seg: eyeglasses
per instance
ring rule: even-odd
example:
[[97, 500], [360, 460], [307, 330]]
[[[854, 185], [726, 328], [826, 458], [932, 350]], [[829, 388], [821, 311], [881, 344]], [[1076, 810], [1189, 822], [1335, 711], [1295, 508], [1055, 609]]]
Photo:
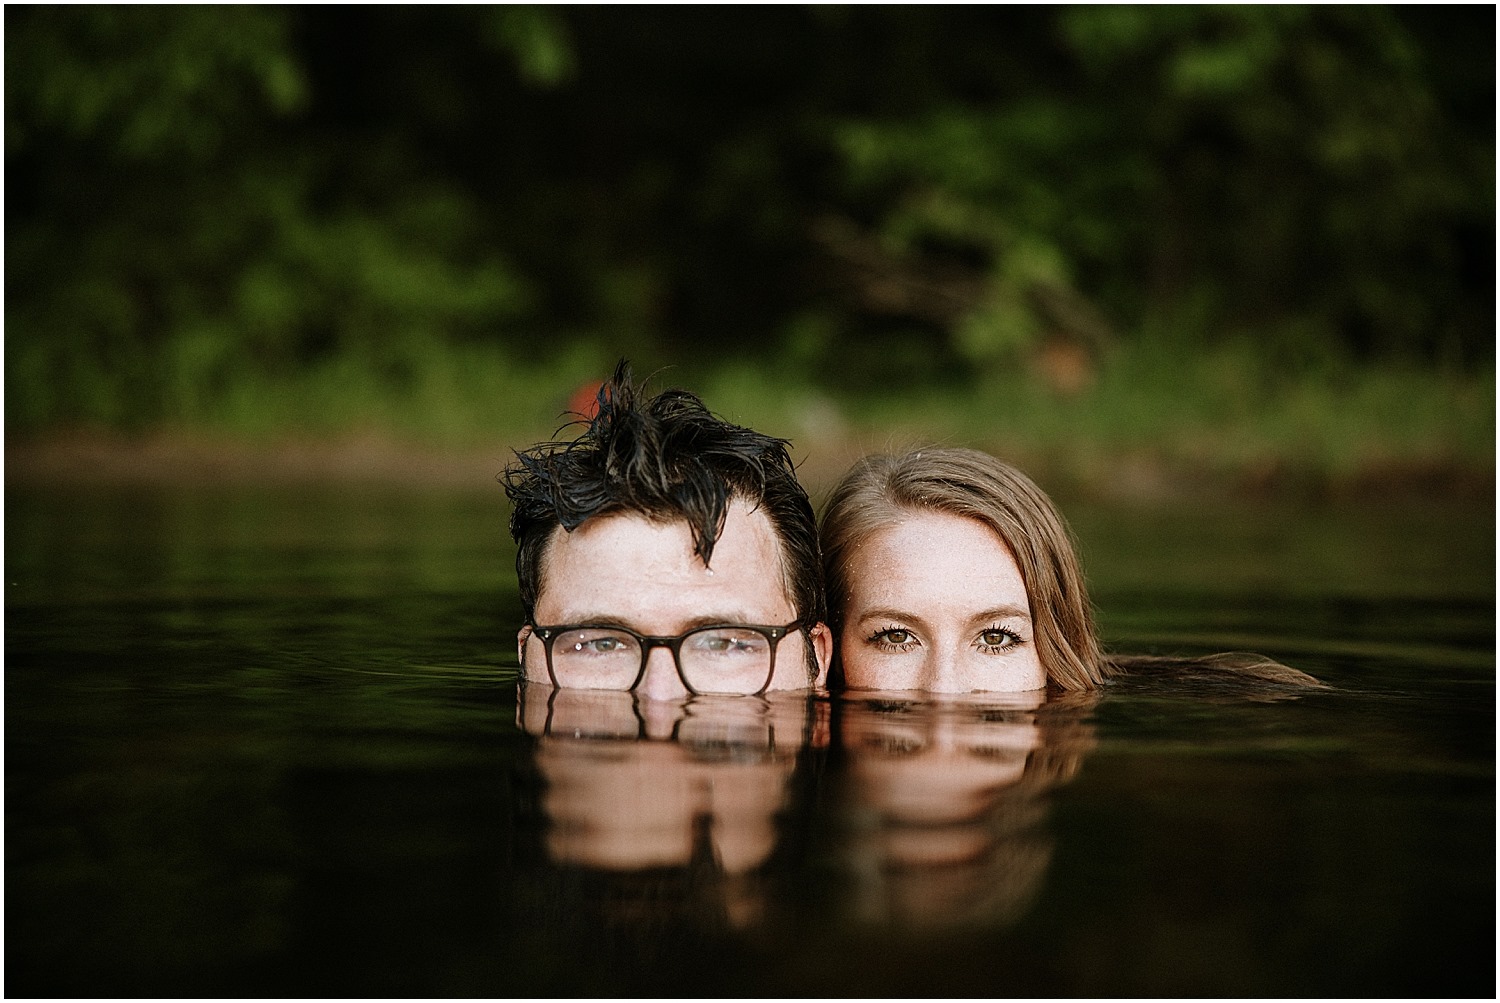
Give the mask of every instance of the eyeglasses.
[[533, 634], [543, 641], [549, 676], [555, 686], [599, 690], [633, 690], [642, 680], [651, 648], [666, 647], [671, 651], [676, 669], [685, 687], [693, 694], [749, 695], [762, 693], [770, 684], [774, 672], [776, 649], [781, 639], [802, 626], [799, 620], [783, 626], [728, 624], [700, 627], [676, 636], [646, 636], [624, 627], [581, 625], [542, 626], [532, 623]]

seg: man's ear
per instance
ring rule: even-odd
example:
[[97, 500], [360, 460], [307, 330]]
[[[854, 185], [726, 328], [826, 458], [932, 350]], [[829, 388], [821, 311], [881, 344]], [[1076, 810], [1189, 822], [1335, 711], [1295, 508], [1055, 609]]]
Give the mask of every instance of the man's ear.
[[819, 688], [826, 687], [833, 651], [833, 641], [831, 629], [824, 623], [820, 622], [812, 627], [808, 633], [814, 652], [818, 667], [814, 685]]

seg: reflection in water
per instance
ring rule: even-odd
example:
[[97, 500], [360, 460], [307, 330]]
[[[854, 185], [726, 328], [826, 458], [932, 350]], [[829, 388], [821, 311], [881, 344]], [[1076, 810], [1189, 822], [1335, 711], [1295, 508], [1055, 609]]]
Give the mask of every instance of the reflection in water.
[[1053, 846], [1047, 825], [1049, 791], [1074, 777], [1095, 740], [1088, 714], [1096, 698], [1088, 696], [1043, 702], [1041, 694], [984, 694], [916, 700], [910, 693], [864, 694], [838, 703], [834, 717], [838, 748], [843, 758], [843, 815], [847, 829], [841, 855], [853, 886], [845, 900], [850, 920], [919, 930], [1013, 922], [1027, 910], [1042, 888]]
[[[624, 692], [574, 691], [522, 683], [517, 716], [532, 745], [545, 855], [581, 899], [573, 904], [651, 928], [689, 918], [699, 928], [746, 931], [768, 919], [831, 907], [822, 920], [924, 931], [1012, 923], [1024, 914], [1042, 889], [1052, 854], [1048, 801], [1052, 789], [1073, 778], [1094, 742], [1091, 695], [1044, 702], [1040, 694], [991, 694], [923, 699], [908, 693], [868, 693], [835, 702], [802, 694], [649, 701]], [[822, 860], [826, 895], [787, 885], [780, 874], [802, 873], [809, 859]]]
[[[750, 697], [695, 697], [679, 701], [640, 700], [632, 693], [557, 689], [522, 682], [518, 700], [518, 724], [535, 739], [534, 764], [543, 786], [541, 797], [546, 855], [557, 865], [643, 879], [654, 889], [645, 893], [665, 907], [675, 896], [661, 890], [688, 873], [696, 894], [707, 892], [719, 902], [691, 904], [719, 914], [733, 927], [743, 927], [762, 915], [765, 891], [755, 872], [770, 859], [778, 844], [778, 823], [789, 804], [791, 781], [801, 753], [815, 743], [819, 713], [826, 717], [827, 703], [795, 693]], [[614, 881], [616, 895], [633, 883]]]
[[[1339, 688], [1267, 704], [1230, 680], [1133, 673], [1103, 691], [1095, 752], [1087, 712], [1036, 710], [1037, 741], [1019, 783], [989, 791], [989, 842], [1019, 830], [1052, 855], [1032, 908], [1018, 922], [923, 935], [894, 889], [922, 873], [873, 837], [892, 828], [853, 769], [871, 761], [841, 735], [874, 711], [813, 699], [792, 718], [811, 723], [774, 812], [775, 846], [765, 862], [731, 878], [716, 868], [704, 825], [689, 864], [622, 871], [555, 862], [535, 757], [542, 741], [516, 729], [514, 647], [497, 655], [496, 622], [520, 622], [491, 493], [205, 489], [190, 491], [7, 492], [5, 701], [6, 991], [27, 998], [582, 997], [1198, 997], [1494, 996], [1495, 926], [1495, 544], [1493, 504], [1304, 512], [1278, 508], [1098, 513], [1090, 562], [1117, 641], [1139, 650], [1212, 650], [1264, 644]], [[1000, 885], [1005, 853], [991, 848], [992, 866], [967, 865], [971, 891]], [[1083, 761], [1076, 783], [1019, 797], [1019, 790]], [[929, 893], [926, 915], [970, 902], [952, 887]], [[1035, 826], [1010, 824], [1002, 808], [1015, 801], [1037, 808]], [[630, 727], [668, 745], [672, 733], [630, 713]], [[775, 746], [801, 739], [776, 724]]]

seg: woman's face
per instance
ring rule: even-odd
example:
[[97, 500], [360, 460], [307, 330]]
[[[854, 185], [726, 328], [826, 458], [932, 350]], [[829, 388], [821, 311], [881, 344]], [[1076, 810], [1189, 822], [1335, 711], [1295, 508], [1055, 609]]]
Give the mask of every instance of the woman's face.
[[983, 691], [1016, 692], [1044, 689], [1047, 679], [1036, 648], [1030, 604], [1022, 577], [1010, 550], [993, 530], [977, 520], [936, 511], [906, 513], [899, 523], [871, 535], [852, 551], [847, 569], [848, 597], [839, 643], [846, 685], [855, 689], [916, 690], [947, 693]]

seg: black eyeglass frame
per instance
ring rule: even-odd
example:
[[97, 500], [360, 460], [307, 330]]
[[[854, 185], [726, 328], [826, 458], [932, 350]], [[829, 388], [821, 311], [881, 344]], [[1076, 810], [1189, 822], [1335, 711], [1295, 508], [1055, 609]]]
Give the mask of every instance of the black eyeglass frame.
[[738, 695], [761, 695], [766, 691], [774, 677], [777, 651], [781, 640], [803, 628], [803, 622], [799, 619], [783, 626], [730, 623], [707, 624], [674, 636], [658, 636], [646, 635], [618, 624], [572, 624], [545, 626], [529, 622], [533, 634], [543, 641], [548, 676], [554, 687], [560, 687], [553, 668], [552, 648], [554, 640], [563, 633], [576, 630], [592, 630], [615, 631], [627, 634], [635, 638], [641, 646], [641, 661], [635, 678], [625, 691], [634, 691], [643, 678], [652, 648], [665, 647], [671, 652], [674, 667], [685, 688], [695, 696], [708, 695], [694, 687], [682, 669], [680, 658], [680, 647], [689, 636], [706, 631], [730, 629], [754, 631], [764, 637], [770, 645], [770, 657], [765, 681], [759, 689]]

